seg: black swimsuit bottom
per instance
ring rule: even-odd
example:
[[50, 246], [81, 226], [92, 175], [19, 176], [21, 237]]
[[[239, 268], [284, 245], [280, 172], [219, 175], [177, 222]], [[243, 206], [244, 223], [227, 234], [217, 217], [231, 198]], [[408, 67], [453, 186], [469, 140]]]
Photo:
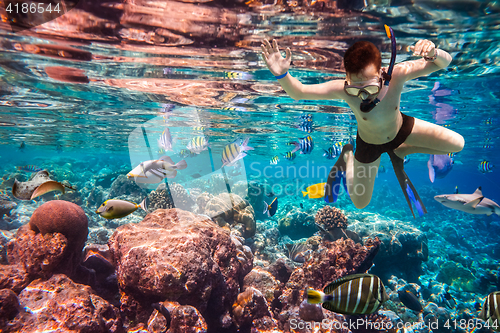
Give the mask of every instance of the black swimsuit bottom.
[[371, 163], [375, 161], [384, 153], [395, 150], [397, 148], [405, 141], [412, 131], [415, 121], [414, 117], [408, 116], [402, 113], [403, 123], [395, 138], [391, 141], [380, 145], [367, 143], [360, 138], [359, 133], [357, 133], [356, 144], [355, 156], [356, 160], [362, 163]]

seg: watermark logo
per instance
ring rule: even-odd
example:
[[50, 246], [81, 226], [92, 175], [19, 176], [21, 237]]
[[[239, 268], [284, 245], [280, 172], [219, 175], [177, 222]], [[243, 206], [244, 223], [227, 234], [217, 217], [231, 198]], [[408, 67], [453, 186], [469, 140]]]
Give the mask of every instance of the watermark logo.
[[9, 24], [11, 28], [15, 33], [23, 30], [32, 28], [43, 24], [53, 20], [63, 15], [71, 10], [78, 4], [78, 0], [3, 0], [3, 8], [0, 7], [2, 22]]

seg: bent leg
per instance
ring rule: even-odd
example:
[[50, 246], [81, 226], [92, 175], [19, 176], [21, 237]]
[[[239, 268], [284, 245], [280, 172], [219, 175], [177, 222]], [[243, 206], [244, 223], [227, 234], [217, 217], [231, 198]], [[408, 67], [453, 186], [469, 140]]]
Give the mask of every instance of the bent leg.
[[380, 157], [375, 161], [371, 163], [362, 163], [356, 160], [352, 151], [345, 154], [346, 166], [346, 177], [347, 185], [350, 197], [353, 203], [357, 208], [362, 209], [368, 205], [372, 196], [375, 179], [376, 178], [380, 162]]
[[430, 154], [437, 155], [444, 155], [450, 153], [447, 151], [443, 151], [429, 148], [425, 147], [419, 147], [407, 145], [408, 144], [404, 143], [394, 150], [394, 153], [400, 158], [404, 159], [405, 156], [416, 153]]
[[458, 152], [462, 150], [465, 142], [463, 137], [459, 134], [453, 131], [438, 125], [416, 118], [414, 124], [412, 131], [405, 141], [404, 144], [408, 146], [421, 148], [420, 151], [416, 151], [414, 152], [434, 154], [436, 152], [440, 152], [443, 154], [454, 152]]

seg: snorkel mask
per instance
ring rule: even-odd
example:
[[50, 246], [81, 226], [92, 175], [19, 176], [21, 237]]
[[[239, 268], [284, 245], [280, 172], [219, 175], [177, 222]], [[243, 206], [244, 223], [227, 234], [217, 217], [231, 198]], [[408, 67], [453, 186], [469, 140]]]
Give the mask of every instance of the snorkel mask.
[[[396, 42], [394, 34], [392, 28], [384, 24], [387, 36], [391, 39], [392, 50], [391, 51], [391, 58], [387, 73], [385, 74], [383, 86], [389, 86], [393, 69], [395, 64], [396, 52]], [[383, 95], [384, 96], [379, 96], [373, 100], [367, 99], [360, 104], [360, 110], [365, 113], [369, 112], [382, 100], [386, 93], [387, 89], [385, 89]]]

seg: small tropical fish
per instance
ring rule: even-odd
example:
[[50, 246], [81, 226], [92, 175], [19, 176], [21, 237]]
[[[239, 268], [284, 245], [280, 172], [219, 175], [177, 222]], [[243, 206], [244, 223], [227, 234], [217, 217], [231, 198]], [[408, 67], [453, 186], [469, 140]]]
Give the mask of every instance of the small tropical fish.
[[309, 198], [312, 199], [320, 198], [324, 197], [325, 192], [325, 188], [326, 182], [322, 183], [320, 183], [313, 185], [312, 185], [306, 188], [306, 191], [302, 191], [303, 197], [304, 197], [309, 194]]
[[289, 143], [291, 145], [295, 145], [296, 148], [291, 152], [294, 152], [300, 150], [301, 155], [302, 154], [310, 154], [314, 148], [314, 144], [312, 139], [311, 136], [306, 136], [308, 137], [300, 138], [298, 143], [294, 141]]
[[178, 163], [174, 163], [170, 157], [166, 156], [162, 156], [157, 160], [151, 160], [145, 161], [136, 166], [132, 171], [127, 174], [127, 178], [133, 178], [138, 183], [157, 183], [161, 182], [165, 178], [172, 178], [176, 177], [178, 170], [182, 170], [187, 167], [187, 163], [183, 160], [179, 161]]
[[196, 153], [192, 153], [190, 150], [186, 149], [183, 149], [178, 153], [181, 158], [192, 157], [197, 155]]
[[286, 244], [288, 252], [288, 258], [295, 262], [303, 263], [305, 262], [307, 257], [311, 254], [312, 250], [308, 248], [307, 244], [304, 242], [300, 243], [293, 244]]
[[273, 156], [270, 161], [271, 166], [272, 165], [276, 165], [279, 161], [279, 157], [277, 156]]
[[489, 117], [488, 119], [487, 117], [484, 121], [484, 124], [488, 125], [492, 125], [493, 123], [493, 118]]
[[401, 290], [398, 292], [398, 296], [401, 302], [408, 308], [414, 311], [419, 312], [423, 312], [423, 308], [419, 300], [411, 291], [407, 290]]
[[103, 203], [101, 205], [95, 212], [103, 217], [107, 219], [112, 219], [121, 218], [126, 216], [130, 214], [136, 210], [140, 207], [142, 209], [147, 212], [147, 198], [145, 198], [139, 205], [135, 203], [123, 200], [115, 199], [111, 199], [107, 200]]
[[447, 155], [451, 158], [453, 159], [456, 155], [456, 153], [448, 153]]
[[459, 193], [458, 186], [455, 186], [454, 193], [454, 194], [458, 194]]
[[271, 203], [272, 204], [268, 204], [264, 201], [265, 208], [263, 212], [263, 214], [265, 214], [270, 217], [271, 217], [276, 213], [278, 205], [278, 201], [276, 196]]
[[16, 166], [16, 169], [20, 171], [34, 172], [38, 172], [44, 170], [34, 165], [26, 165], [24, 166]]
[[296, 153], [292, 151], [290, 151], [283, 155], [284, 158], [290, 161], [294, 160], [296, 157]]
[[205, 129], [205, 127], [203, 126], [196, 126], [198, 127], [193, 127], [192, 130], [195, 131], [203, 132]]
[[313, 115], [311, 114], [302, 114], [299, 118], [299, 120], [303, 121], [307, 121], [309, 122], [313, 121]]
[[170, 132], [168, 128], [164, 128], [166, 129], [162, 132], [162, 134], [158, 140], [158, 147], [162, 148], [165, 151], [172, 151], [172, 138]]
[[341, 152], [343, 147], [343, 143], [341, 142], [336, 142], [334, 145], [327, 150], [323, 150], [326, 152], [322, 155], [328, 159], [334, 159], [338, 156], [339, 156]]
[[198, 154], [199, 154], [203, 151], [208, 149], [209, 145], [209, 144], [205, 136], [196, 136], [189, 142], [186, 148], [193, 153]]
[[384, 165], [380, 165], [379, 170], [378, 168], [378, 173], [386, 173], [386, 169]]
[[228, 79], [239, 80], [249, 80], [253, 78], [253, 75], [245, 72], [237, 71], [225, 71], [224, 74], [224, 78]]
[[26, 146], [25, 142], [23, 141], [20, 145], [20, 147], [18, 149], [22, 151], [24, 151], [24, 150]]
[[307, 289], [307, 302], [313, 304], [322, 303], [323, 308], [333, 312], [350, 315], [361, 314], [371, 314], [378, 310], [383, 303], [389, 299], [384, 287], [379, 277], [369, 274], [354, 274], [336, 280], [324, 288], [323, 292], [312, 289]]
[[489, 294], [486, 298], [483, 304], [482, 309], [479, 315], [479, 319], [480, 318], [489, 324], [490, 328], [496, 331], [500, 331], [500, 305], [499, 307], [500, 301], [500, 291], [496, 291]]
[[235, 162], [243, 158], [247, 155], [246, 151], [255, 149], [252, 147], [248, 146], [249, 137], [243, 141], [236, 139], [233, 143], [226, 145], [222, 153], [222, 163], [223, 161], [222, 167], [227, 166], [225, 165], [233, 166]]
[[484, 160], [478, 165], [478, 169], [481, 173], [485, 173], [492, 172], [492, 170], [495, 166], [488, 161]]
[[298, 128], [303, 131], [309, 133], [311, 133], [313, 130], [313, 124], [312, 120], [308, 120], [310, 121], [304, 121], [299, 124]]

